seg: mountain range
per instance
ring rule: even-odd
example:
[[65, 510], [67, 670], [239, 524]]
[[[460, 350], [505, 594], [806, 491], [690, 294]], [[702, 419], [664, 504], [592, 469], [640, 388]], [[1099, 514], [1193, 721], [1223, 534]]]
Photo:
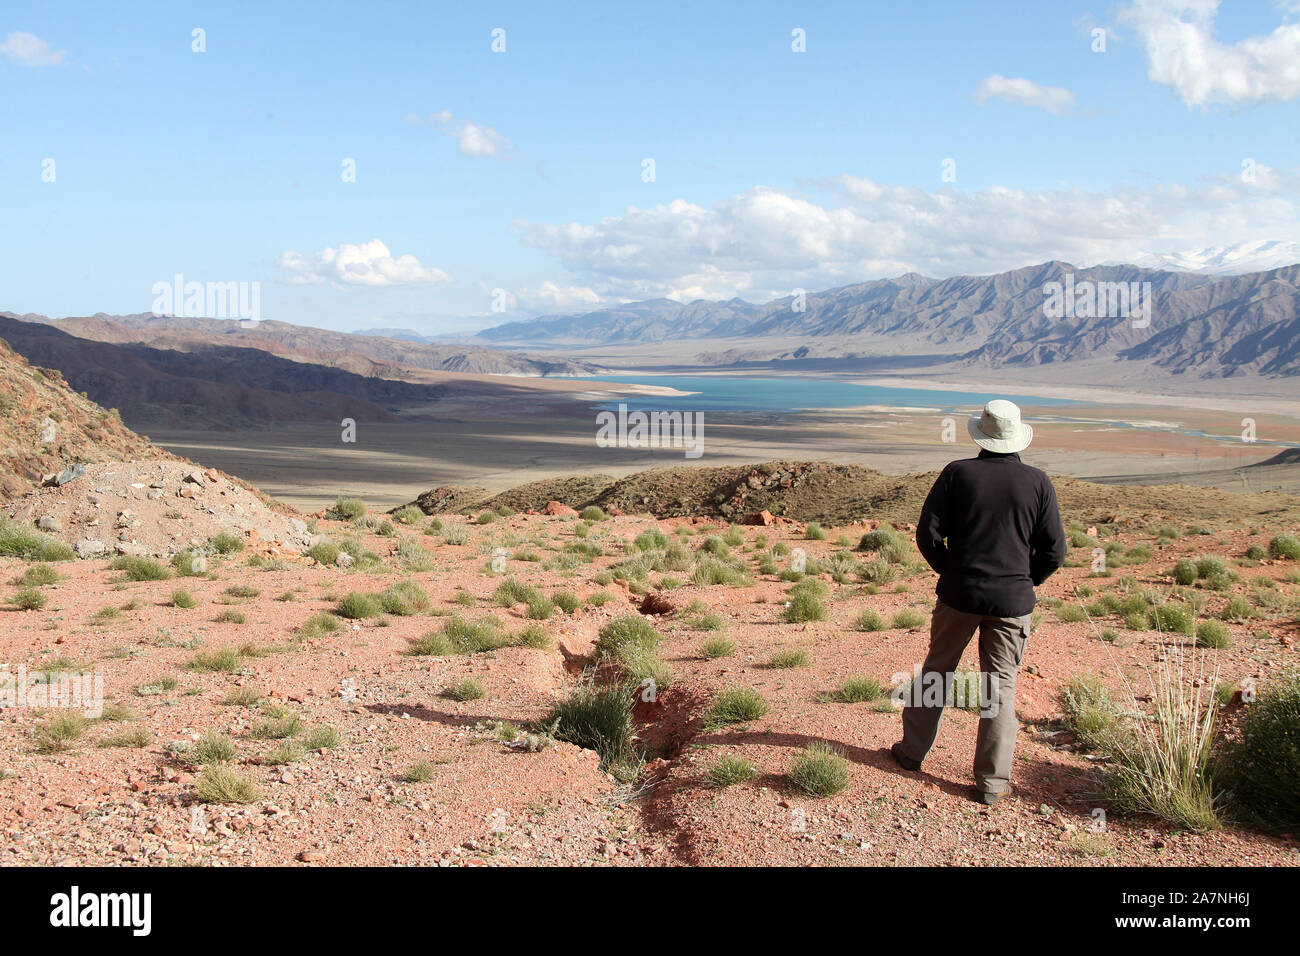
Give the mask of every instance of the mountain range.
[[[840, 359], [923, 356], [929, 365], [940, 361], [971, 367], [1032, 366], [1103, 358], [1201, 378], [1235, 375], [1288, 376], [1300, 373], [1300, 264], [1229, 277], [1123, 265], [1080, 268], [1054, 261], [993, 275], [935, 279], [913, 273], [755, 305], [742, 300], [677, 302], [665, 298], [629, 303], [580, 314], [553, 315], [502, 325], [479, 332], [475, 340], [502, 346], [563, 349], [587, 346], [708, 340], [712, 351], [695, 356], [698, 361], [720, 364], [765, 360]], [[1119, 282], [1139, 296], [1150, 293], [1150, 321], [1079, 303], [1061, 315], [1047, 314], [1053, 288], [1104, 289]]]

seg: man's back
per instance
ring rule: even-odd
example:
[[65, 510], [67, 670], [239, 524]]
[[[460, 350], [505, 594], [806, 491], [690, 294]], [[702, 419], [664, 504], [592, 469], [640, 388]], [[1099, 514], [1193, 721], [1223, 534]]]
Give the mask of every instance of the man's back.
[[945, 604], [968, 613], [998, 616], [1026, 615], [1034, 608], [1034, 588], [1064, 563], [1066, 543], [1053, 486], [1044, 472], [1022, 463], [1018, 454], [997, 454], [982, 450], [978, 457], [950, 463], [941, 473], [923, 507], [917, 533], [918, 548], [941, 578], [935, 592]]

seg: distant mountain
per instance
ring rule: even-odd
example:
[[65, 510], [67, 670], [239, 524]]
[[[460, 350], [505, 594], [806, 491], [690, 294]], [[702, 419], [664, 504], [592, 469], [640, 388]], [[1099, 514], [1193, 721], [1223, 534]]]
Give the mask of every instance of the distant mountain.
[[1300, 242], [1273, 240], [1262, 240], [1208, 248], [1197, 251], [1169, 254], [1149, 254], [1137, 257], [1133, 264], [1146, 268], [1167, 269], [1223, 276], [1273, 270], [1300, 262]]
[[[1268, 376], [1300, 375], [1300, 264], [1244, 275], [1222, 277], [1125, 265], [1078, 268], [1063, 262], [1049, 262], [1000, 274], [937, 279], [911, 274], [807, 294], [801, 301], [789, 296], [757, 307], [740, 301], [678, 303], [662, 299], [569, 316], [548, 316], [488, 329], [477, 338], [520, 346], [588, 345], [708, 339], [715, 350], [692, 358], [718, 364], [778, 360], [897, 359], [896, 366], [905, 368], [907, 357], [975, 366], [1035, 365], [1107, 358], [1202, 377], [1253, 373]], [[1112, 305], [1121, 288], [1150, 296], [1150, 324]], [[1052, 290], [1078, 290], [1061, 316], [1046, 313]], [[1093, 308], [1084, 291], [1101, 292], [1103, 303]]]
[[533, 376], [589, 374], [602, 370], [591, 363], [534, 357], [480, 345], [444, 345], [377, 336], [332, 331], [269, 320], [252, 323], [223, 319], [159, 316], [149, 313], [126, 315], [97, 315], [56, 319], [41, 315], [0, 315], [50, 325], [81, 338], [120, 344], [143, 343], [155, 348], [182, 351], [203, 346], [216, 346], [255, 349], [297, 361], [334, 367], [360, 375], [401, 378], [404, 370], [415, 369], [485, 375]]
[[438, 401], [446, 392], [446, 386], [414, 384], [286, 359], [256, 349], [198, 344], [185, 351], [131, 343], [118, 344], [75, 337], [51, 324], [18, 320], [0, 314], [0, 336], [32, 364], [59, 370], [70, 386], [104, 407], [119, 410], [123, 420], [134, 427], [157, 424], [218, 428], [268, 424], [275, 422], [338, 421], [347, 416], [358, 421], [396, 421], [401, 411]]
[[389, 328], [374, 328], [365, 330], [354, 330], [348, 334], [364, 337], [379, 337], [419, 343], [429, 343], [435, 340], [409, 329]]

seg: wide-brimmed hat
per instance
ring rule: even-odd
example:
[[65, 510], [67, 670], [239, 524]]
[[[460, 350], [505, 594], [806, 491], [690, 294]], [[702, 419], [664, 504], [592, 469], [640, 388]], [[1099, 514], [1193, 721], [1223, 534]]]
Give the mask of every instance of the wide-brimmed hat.
[[1022, 451], [1030, 445], [1033, 437], [1033, 429], [1022, 421], [1019, 407], [1010, 401], [994, 400], [986, 404], [981, 415], [972, 417], [968, 423], [968, 430], [971, 437], [979, 447], [997, 453], [1012, 453]]

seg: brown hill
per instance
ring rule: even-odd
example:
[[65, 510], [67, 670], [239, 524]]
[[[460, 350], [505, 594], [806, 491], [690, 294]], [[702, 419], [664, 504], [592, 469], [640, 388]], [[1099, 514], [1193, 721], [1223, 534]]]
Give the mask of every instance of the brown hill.
[[[523, 485], [494, 496], [484, 489], [464, 486], [431, 489], [411, 503], [429, 514], [503, 507], [540, 511], [553, 499], [578, 509], [591, 505], [628, 514], [649, 514], [659, 518], [707, 515], [739, 522], [763, 511], [800, 522], [815, 521], [836, 526], [871, 519], [897, 523], [914, 522], [937, 473], [891, 476], [858, 466], [813, 462], [771, 462], [721, 467], [681, 467], [638, 472], [616, 480], [601, 476], [567, 476]], [[1300, 497], [1272, 492], [1245, 494], [1179, 484], [1132, 487], [1101, 484], [1060, 476], [1053, 478], [1063, 511], [1086, 523], [1138, 525], [1164, 517], [1189, 520], [1204, 526], [1259, 518], [1279, 527], [1300, 523]]]
[[0, 338], [0, 420], [3, 424], [0, 452], [0, 498], [10, 498], [24, 492], [47, 476], [75, 463], [160, 459], [182, 461], [126, 427], [118, 417], [69, 387], [60, 371], [33, 366]]

